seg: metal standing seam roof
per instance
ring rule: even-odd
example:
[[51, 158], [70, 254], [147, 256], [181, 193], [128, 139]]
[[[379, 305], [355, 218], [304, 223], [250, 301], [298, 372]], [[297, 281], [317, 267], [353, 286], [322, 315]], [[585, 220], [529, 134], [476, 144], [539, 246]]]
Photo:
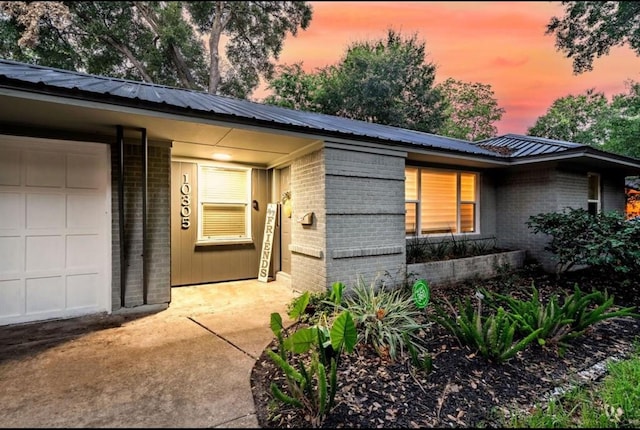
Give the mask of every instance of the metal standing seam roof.
[[154, 105], [168, 106], [248, 120], [256, 120], [266, 124], [301, 128], [321, 134], [325, 132], [336, 133], [346, 138], [368, 138], [429, 148], [466, 153], [495, 158], [504, 158], [499, 154], [467, 141], [411, 130], [318, 113], [305, 112], [249, 101], [184, 89], [128, 80], [100, 76], [0, 59], [0, 86], [18, 82], [43, 86], [70, 94], [82, 94], [109, 95], [124, 100], [136, 100], [144, 102], [150, 107]]
[[482, 140], [474, 143], [480, 146], [515, 158], [529, 156], [541, 155], [562, 152], [570, 149], [579, 148], [588, 148], [588, 145], [550, 139], [531, 136], [527, 136], [511, 134]]

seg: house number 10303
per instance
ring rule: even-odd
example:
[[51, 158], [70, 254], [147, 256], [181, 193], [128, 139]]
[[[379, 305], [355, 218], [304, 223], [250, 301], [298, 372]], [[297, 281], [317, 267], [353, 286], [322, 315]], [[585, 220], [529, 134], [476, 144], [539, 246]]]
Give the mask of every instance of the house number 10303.
[[180, 188], [180, 197], [181, 207], [180, 211], [181, 217], [181, 225], [182, 229], [188, 229], [190, 226], [191, 202], [191, 186], [189, 182], [189, 176], [186, 172], [183, 176], [183, 181]]

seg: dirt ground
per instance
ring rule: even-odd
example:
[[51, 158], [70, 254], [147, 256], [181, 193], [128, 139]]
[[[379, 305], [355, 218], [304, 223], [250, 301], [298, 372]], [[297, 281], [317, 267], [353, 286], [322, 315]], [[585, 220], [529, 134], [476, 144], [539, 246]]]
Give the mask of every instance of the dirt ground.
[[[411, 365], [407, 356], [394, 362], [383, 359], [369, 347], [360, 347], [354, 353], [344, 356], [339, 367], [335, 407], [324, 422], [321, 428], [394, 428], [503, 427], [500, 418], [516, 410], [529, 411], [559, 388], [594, 383], [602, 376], [608, 360], [621, 358], [632, 354], [635, 342], [640, 338], [640, 318], [625, 317], [610, 319], [597, 323], [576, 339], [562, 356], [553, 346], [540, 347], [536, 344], [504, 363], [494, 363], [484, 358], [471, 348], [460, 345], [454, 337], [437, 324], [431, 324], [424, 335], [433, 360], [433, 372], [421, 372]], [[516, 295], [528, 294], [533, 281], [540, 292], [541, 300], [546, 301], [552, 293], [564, 297], [565, 292], [572, 292], [576, 281], [583, 291], [590, 291], [592, 287], [613, 294], [619, 306], [637, 306], [640, 299], [636, 284], [624, 287], [589, 273], [574, 274], [559, 281], [552, 276], [523, 272], [517, 276], [507, 276], [482, 283], [474, 282], [431, 289], [435, 299], [446, 298], [453, 302], [457, 297], [473, 297], [477, 287], [482, 286], [494, 291], [508, 291]], [[253, 368], [251, 382], [260, 426], [274, 428], [298, 428], [310, 426], [309, 417], [299, 409], [275, 401], [269, 387], [273, 381], [287, 393], [283, 371], [264, 353]]]

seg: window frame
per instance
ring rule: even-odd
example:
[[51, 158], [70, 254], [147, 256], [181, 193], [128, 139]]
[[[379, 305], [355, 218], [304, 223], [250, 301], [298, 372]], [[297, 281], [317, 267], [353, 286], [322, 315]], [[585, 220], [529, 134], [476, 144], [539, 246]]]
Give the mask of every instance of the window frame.
[[[481, 173], [476, 171], [451, 169], [410, 165], [405, 165], [405, 184], [407, 177], [406, 169], [411, 168], [417, 170], [416, 195], [417, 199], [408, 199], [406, 196], [406, 185], [405, 188], [405, 235], [407, 238], [412, 237], [439, 237], [452, 235], [457, 236], [473, 234], [480, 234], [480, 195]], [[456, 173], [456, 232], [422, 233], [422, 220], [421, 211], [423, 203], [421, 199], [422, 191], [422, 182], [421, 175], [422, 171]], [[474, 210], [474, 216], [473, 220], [474, 226], [474, 231], [470, 232], [461, 232], [461, 206], [464, 204], [473, 204]], [[471, 174], [475, 179], [475, 201], [463, 200], [461, 189], [462, 186], [461, 179], [462, 174]], [[407, 213], [406, 208], [407, 204], [415, 204], [416, 218], [415, 232], [411, 233], [406, 230], [406, 217]]]
[[[197, 167], [198, 180], [197, 187], [197, 208], [198, 214], [196, 246], [213, 245], [248, 244], [253, 243], [251, 219], [251, 212], [252, 168], [233, 164], [215, 163], [208, 163], [198, 162]], [[235, 206], [241, 205], [244, 206], [245, 218], [245, 230], [244, 235], [237, 237], [232, 236], [214, 237], [203, 235], [204, 217], [204, 205]], [[242, 171], [245, 175], [245, 197], [231, 200], [213, 200], [205, 198], [204, 194], [205, 190], [205, 183], [203, 170], [206, 168], [211, 168], [235, 171]]]
[[[593, 203], [597, 204], [596, 205], [596, 214], [600, 213], [602, 209], [601, 203], [602, 201], [602, 189], [601, 174], [594, 172], [587, 172], [587, 211], [591, 214], [589, 206]], [[590, 196], [591, 187], [590, 186], [590, 180], [591, 176], [597, 178], [597, 199], [591, 199]]]

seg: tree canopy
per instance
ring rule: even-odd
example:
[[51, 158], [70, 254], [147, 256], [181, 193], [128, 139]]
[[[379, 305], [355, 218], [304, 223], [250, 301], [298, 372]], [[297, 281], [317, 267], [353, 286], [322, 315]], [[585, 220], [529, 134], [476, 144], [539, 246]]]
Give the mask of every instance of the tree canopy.
[[614, 94], [610, 102], [603, 93], [590, 89], [581, 94], [565, 96], [555, 100], [545, 115], [538, 118], [534, 126], [528, 129], [528, 135], [569, 141], [591, 145], [609, 151], [623, 155], [640, 158], [640, 142], [638, 138], [640, 134], [640, 83], [628, 80], [626, 93]]
[[555, 100], [545, 114], [537, 119], [534, 125], [527, 131], [528, 135], [548, 138], [592, 145], [600, 145], [606, 141], [608, 125], [607, 124], [610, 111], [606, 96], [601, 92], [597, 92], [592, 88], [581, 94], [564, 96]]
[[562, 1], [566, 13], [561, 17], [552, 17], [547, 27], [546, 34], [555, 34], [557, 48], [573, 60], [573, 72], [577, 74], [592, 70], [594, 59], [608, 54], [612, 47], [628, 45], [640, 56], [640, 2], [634, 1]]
[[274, 93], [264, 99], [266, 103], [318, 112], [371, 122], [436, 133], [444, 119], [444, 101], [439, 91], [434, 87], [435, 65], [425, 61], [425, 43], [418, 40], [416, 34], [405, 39], [399, 32], [389, 29], [386, 37], [378, 40], [357, 42], [348, 47], [344, 56], [337, 64], [321, 68], [312, 73], [304, 73], [301, 63], [280, 67], [275, 77], [267, 83]]
[[[297, 1], [194, 1], [186, 3], [193, 22], [208, 39], [210, 58], [209, 93], [215, 93], [219, 88], [222, 93], [245, 98], [259, 85], [259, 79], [261, 75], [267, 79], [271, 78], [275, 68], [272, 58], [277, 60], [282, 48], [285, 37], [289, 33], [295, 36], [299, 28], [306, 29], [310, 23], [312, 16], [312, 7], [305, 2]], [[225, 68], [221, 66], [220, 47], [222, 36], [228, 37], [225, 54], [229, 65]]]
[[640, 159], [640, 82], [629, 81], [627, 84], [628, 93], [614, 95], [611, 104], [612, 113], [609, 124], [610, 130], [609, 138], [605, 143], [604, 148], [610, 151]]
[[245, 98], [258, 86], [260, 74], [269, 77], [273, 71], [273, 60], [278, 58], [284, 39], [288, 33], [296, 35], [298, 28], [308, 28], [312, 15], [312, 8], [305, 2], [260, 1], [256, 2], [227, 1], [207, 2], [139, 2], [127, 1], [105, 2], [11, 2], [1, 1], [0, 6], [0, 56], [9, 59], [115, 77], [140, 80], [166, 85], [202, 90]]
[[452, 78], [448, 79], [436, 86], [447, 102], [447, 106], [445, 110], [445, 120], [438, 133], [445, 136], [472, 141], [476, 141], [496, 136], [498, 130], [493, 123], [500, 120], [505, 110], [499, 107], [490, 84], [458, 81]]

